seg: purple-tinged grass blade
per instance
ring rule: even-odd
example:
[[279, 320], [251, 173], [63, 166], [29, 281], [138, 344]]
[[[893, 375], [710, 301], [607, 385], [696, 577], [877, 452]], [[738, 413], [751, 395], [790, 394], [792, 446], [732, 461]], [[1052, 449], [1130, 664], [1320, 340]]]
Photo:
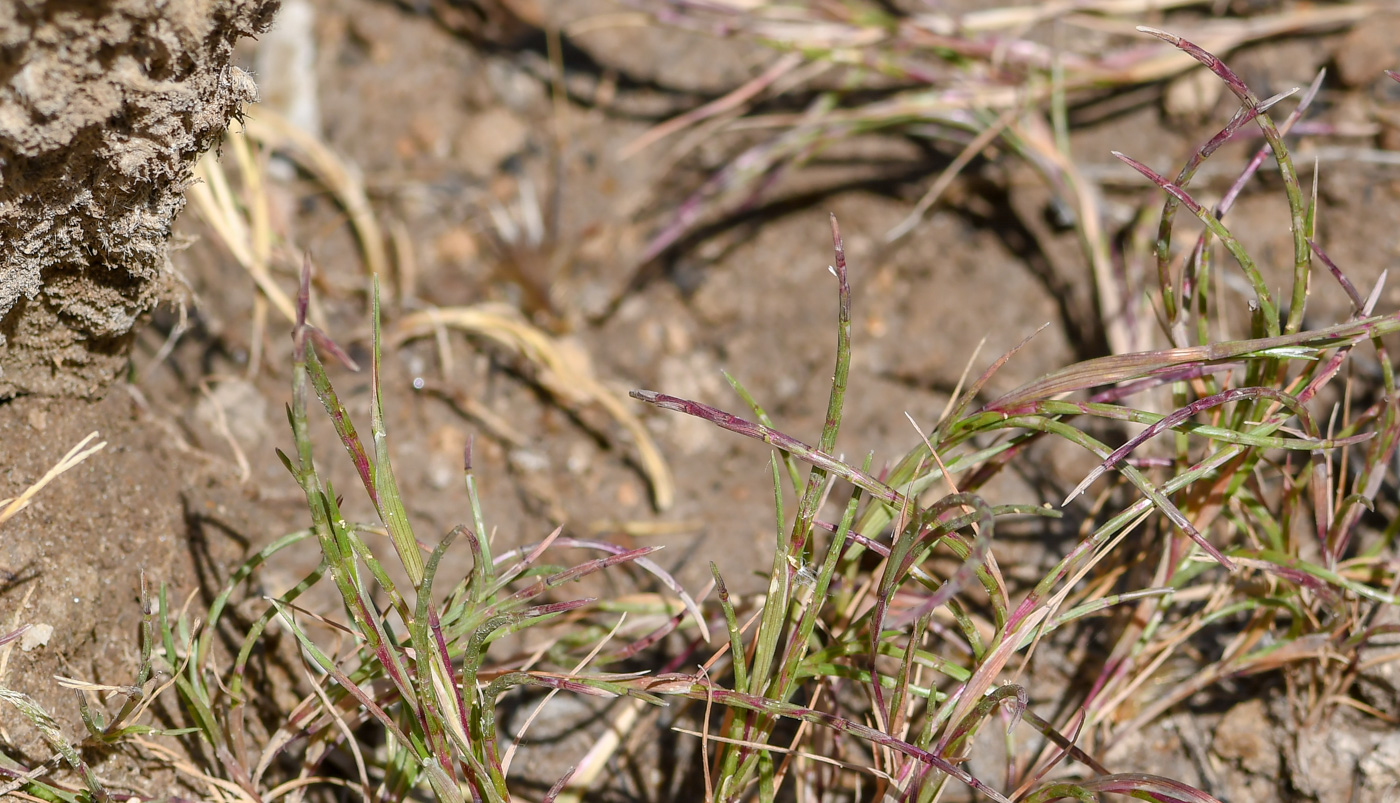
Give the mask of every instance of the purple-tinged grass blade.
[[[1282, 331], [1290, 333], [1299, 331], [1302, 325], [1309, 281], [1311, 253], [1305, 240], [1309, 233], [1305, 220], [1301, 184], [1281, 134], [1268, 114], [1258, 114], [1255, 118], [1273, 152], [1281, 174], [1289, 204], [1290, 224], [1294, 246], [1294, 277], [1288, 319]], [[1244, 81], [1218, 58], [1192, 42], [1158, 29], [1141, 26], [1137, 30], [1171, 43], [1215, 73], [1246, 107], [1257, 108], [1262, 104]], [[1275, 335], [1280, 333], [1277, 320], [1277, 308], [1262, 308], [1264, 296], [1260, 295], [1261, 311], [1265, 318], [1268, 334]], [[1223, 238], [1222, 242], [1238, 260], [1244, 251]], [[1255, 271], [1242, 262], [1253, 283]], [[1222, 235], [1212, 227], [1212, 231], [1218, 238]], [[1219, 223], [1214, 215], [1209, 215], [1210, 220]]]
[[1163, 374], [1193, 366], [1203, 366], [1244, 359], [1280, 356], [1304, 356], [1304, 351], [1340, 348], [1360, 341], [1400, 331], [1400, 313], [1391, 313], [1298, 333], [1149, 352], [1115, 355], [1087, 360], [1056, 371], [1013, 390], [983, 407], [983, 411], [995, 411], [1009, 416], [1028, 411], [1031, 403], [1067, 392], [1089, 389]]
[[[1362, 314], [1367, 317], [1371, 316], [1385, 286], [1388, 276], [1389, 269], [1384, 269], [1377, 278], [1376, 282], [1362, 307]], [[1388, 364], [1383, 360], [1383, 364]]]
[[1216, 797], [1178, 781], [1159, 776], [1135, 773], [1125, 773], [1094, 778], [1078, 782], [1079, 786], [1092, 794], [1119, 794], [1137, 798], [1159, 801], [1163, 803], [1222, 803]]
[[306, 354], [307, 371], [315, 391], [331, 419], [337, 433], [350, 458], [377, 513], [382, 512], [373, 477], [373, 468], [347, 410], [337, 396], [322, 365], [311, 349]]
[[[1214, 560], [1233, 572], [1235, 567], [1232, 562], [1207, 540], [1165, 493], [1130, 464], [1122, 466], [1122, 472], [1142, 494], [1178, 528], [1205, 551]], [[997, 426], [1017, 429], [1036, 430], [1057, 435], [1088, 450], [1101, 457], [1107, 457], [1111, 451], [1105, 445], [1064, 421], [1036, 414], [1032, 411], [1023, 411], [1014, 416], [1004, 416], [997, 422]], [[1081, 542], [1081, 547], [1088, 542]]]
[[[644, 556], [662, 547], [650, 547], [629, 551], [617, 545], [608, 542], [567, 537], [556, 537], [547, 542], [554, 547], [586, 549], [606, 552], [622, 558], [613, 562], [632, 562], [655, 577], [668, 589], [677, 595], [708, 643], [710, 639], [707, 624], [699, 605], [671, 574], [654, 561]], [[499, 563], [519, 554], [529, 553], [531, 557], [527, 562], [532, 563], [539, 557], [535, 547], [528, 546], [503, 553], [496, 559]], [[596, 571], [598, 567], [589, 571]]]
[[488, 613], [531, 599], [550, 589], [571, 581], [575, 581], [610, 567], [634, 560], [662, 548], [658, 546], [653, 546], [617, 552], [606, 557], [586, 561], [546, 577], [542, 577], [494, 605], [486, 609]]
[[657, 545], [625, 550], [605, 557], [589, 560], [537, 581], [547, 588], [552, 588], [574, 581], [614, 566], [636, 561], [665, 547]]
[[650, 632], [618, 649], [609, 652], [601, 653], [595, 658], [595, 665], [607, 665], [627, 660], [636, 656], [653, 646], [678, 629], [681, 623], [690, 615], [689, 611], [683, 610], [665, 619], [663, 623]]
[[[1085, 477], [1067, 496], [1062, 504], [1068, 504], [1098, 478], [1124, 460], [1143, 443], [1208, 409], [1244, 400], [1269, 399], [1287, 407], [1299, 418], [1305, 432], [1316, 441], [1317, 437], [1315, 425], [1308, 410], [1296, 398], [1273, 388], [1253, 387], [1234, 389], [1197, 400], [1173, 412], [1145, 429], [1113, 452]], [[1350, 445], [1368, 440], [1373, 435], [1365, 434], [1323, 443], [1319, 440], [1314, 448], [1319, 449], [1331, 446]]]
[[934, 751], [941, 755], [947, 755], [950, 741], [954, 735], [953, 724], [962, 722], [964, 718], [973, 712], [993, 685], [1013, 655], [1018, 652], [1020, 639], [1017, 633], [1034, 629], [1048, 613], [1048, 608], [1038, 607], [1023, 618], [1015, 619], [998, 636], [998, 642], [984, 657], [971, 676], [952, 693], [936, 714], [937, 722], [946, 725]]
[[[1169, 425], [1183, 434], [1194, 434], [1210, 441], [1245, 445], [1265, 449], [1309, 450], [1330, 449], [1361, 443], [1369, 439], [1370, 435], [1362, 434], [1329, 438], [1315, 437], [1292, 437], [1268, 434], [1281, 428], [1282, 419], [1256, 426], [1248, 432], [1242, 432], [1228, 427], [1183, 421], [1173, 422]], [[1099, 401], [1083, 402], [1068, 400], [1055, 400], [1035, 403], [1030, 411], [1021, 414], [1039, 414], [1043, 416], [1071, 416], [1088, 415], [1106, 420], [1128, 422], [1150, 426], [1159, 425], [1167, 416]], [[1304, 405], [1316, 392], [1311, 383], [1293, 397], [1300, 405]], [[1138, 458], [1142, 465], [1166, 465], [1156, 462], [1168, 458]], [[1112, 397], [1110, 393], [1095, 394], [1095, 398]], [[1152, 387], [1161, 386], [1160, 382], [1142, 384]]]
[[295, 351], [300, 354], [308, 337], [313, 344], [320, 347], [352, 371], [358, 371], [359, 367], [352, 358], [327, 335], [308, 323], [308, 314], [312, 265], [309, 253], [305, 253], [302, 270], [300, 274], [297, 298], [295, 304], [295, 319], [293, 333]]
[[290, 608], [278, 598], [268, 599], [277, 609], [297, 640], [305, 651], [319, 667], [333, 678], [340, 687], [352, 696], [356, 698], [393, 737], [401, 740], [401, 744], [407, 745], [411, 744], [393, 719], [362, 688], [343, 673], [329, 657], [324, 654], [297, 623]]
[[[1175, 216], [1180, 200], [1169, 193], [1162, 212], [1159, 224], [1156, 251], [1159, 286], [1162, 293], [1163, 312], [1169, 322], [1177, 321], [1178, 313], [1175, 285], [1170, 276], [1170, 267], [1172, 263], [1170, 246], [1174, 229]], [[1253, 120], [1261, 110], [1247, 107], [1240, 109], [1222, 129], [1196, 151], [1178, 173], [1174, 185], [1184, 188], [1189, 184], [1200, 165], [1224, 144], [1234, 137], [1242, 126]]]
[[1308, 239], [1308, 243], [1313, 252], [1322, 262], [1337, 281], [1352, 302], [1355, 312], [1358, 317], [1365, 315], [1366, 303], [1362, 298], [1354, 285], [1331, 259], [1324, 253], [1319, 245], [1312, 239]]
[[464, 734], [471, 732], [468, 717], [469, 713], [468, 706], [464, 697], [458, 690], [459, 686], [447, 642], [442, 630], [441, 624], [436, 609], [429, 607], [429, 623], [433, 638], [433, 644], [437, 652], [437, 657], [444, 669], [450, 693], [456, 694], [455, 707], [458, 718], [458, 726]]
[[0, 647], [19, 638], [30, 629], [30, 625], [26, 624], [20, 626], [16, 629], [8, 633], [0, 634]]
[[[954, 529], [938, 519], [943, 513], [958, 508], [972, 508], [978, 535], [967, 558], [962, 561], [954, 574], [931, 595], [914, 608], [903, 613], [890, 623], [891, 627], [900, 628], [945, 604], [961, 591], [986, 562], [989, 554], [995, 521], [994, 509], [978, 496], [971, 494], [952, 494], [941, 499], [923, 515], [923, 520], [914, 538], [902, 538], [892, 547], [886, 573], [882, 578], [871, 622], [872, 639], [877, 639], [884, 628], [883, 620], [892, 594], [913, 568], [918, 557], [928, 551], [932, 546], [920, 546], [921, 542], [931, 536], [941, 539]], [[872, 643], [872, 654], [877, 654], [876, 644]]]
[[989, 380], [1017, 353], [1042, 331], [1049, 327], [1050, 323], [1045, 323], [1033, 332], [1025, 336], [1016, 345], [999, 356], [985, 369], [963, 393], [956, 406], [947, 417], [947, 420], [956, 421], [964, 417], [967, 410]]
[[1179, 382], [1187, 382], [1234, 370], [1244, 365], [1243, 361], [1223, 361], [1209, 364], [1189, 365], [1157, 372], [1145, 379], [1129, 381], [1124, 384], [1106, 388], [1090, 395], [1089, 404], [1116, 402], [1161, 387]]
[[[1098, 760], [1078, 747], [1075, 742], [1084, 723], [1084, 708], [1079, 709], [1074, 718], [1075, 725], [1071, 736], [1067, 737], [1038, 715], [1028, 707], [1022, 711], [1022, 719], [1043, 735], [1059, 749], [1061, 757], [1067, 756], [1084, 765], [1100, 775], [1112, 774]], [[1056, 759], [1042, 770], [1042, 774], [1049, 771], [1060, 759]]]
[[1265, 322], [1268, 334], [1274, 336], [1279, 334], [1277, 307], [1260, 272], [1252, 259], [1233, 235], [1216, 216], [1191, 197], [1184, 189], [1151, 169], [1144, 164], [1118, 151], [1111, 151], [1112, 155], [1131, 167], [1150, 180], [1179, 201], [1201, 221], [1213, 235], [1219, 239], [1243, 270], [1255, 293], [1261, 316]]
[[374, 487], [378, 496], [380, 512], [405, 571], [415, 589], [422, 585], [424, 571], [423, 558], [406, 513], [390, 461], [384, 418], [381, 377], [382, 346], [378, 281], [376, 277], [372, 292], [373, 346], [371, 377], [372, 405], [371, 428], [375, 454]]
[[[1256, 173], [1266, 157], [1272, 152], [1272, 147], [1267, 143], [1257, 150], [1247, 165], [1219, 202], [1216, 211], [1216, 217], [1222, 217], [1230, 210], [1250, 178]], [[1301, 119], [1316, 97], [1326, 76], [1325, 68], [1320, 70], [1294, 109], [1279, 128], [1280, 136], [1287, 135]], [[1204, 246], [1203, 241], [1198, 241], [1198, 250]]]
[[347, 352], [331, 339], [328, 335], [317, 328], [308, 324], [307, 330], [312, 343], [328, 353], [350, 371], [359, 371], [359, 365], [351, 358]]
[[1298, 557], [1273, 550], [1267, 549], [1238, 554], [1241, 560], [1248, 560], [1258, 568], [1277, 574], [1306, 587], [1313, 587], [1301, 574], [1334, 587], [1346, 590], [1371, 601], [1389, 605], [1400, 605], [1400, 594], [1384, 592], [1364, 583], [1349, 578], [1339, 572], [1310, 562]]
[[638, 400], [706, 420], [724, 429], [761, 441], [861, 488], [887, 504], [897, 507], [903, 506], [906, 501], [902, 495], [874, 477], [779, 431], [743, 419], [705, 404], [649, 390], [632, 390], [629, 395]]
[[977, 729], [993, 712], [999, 706], [1010, 710], [1011, 717], [1006, 730], [1013, 730], [1021, 719], [1028, 706], [1028, 694], [1023, 686], [1016, 684], [1007, 684], [996, 689], [983, 696], [974, 709], [965, 716], [950, 733], [944, 753], [948, 755], [958, 755], [965, 742], [974, 734]]
[[955, 779], [996, 803], [1011, 803], [1006, 797], [973, 776], [965, 770], [937, 753], [928, 751], [878, 730], [826, 712], [798, 705], [716, 687], [706, 678], [681, 675], [645, 679], [637, 683], [643, 690], [659, 694], [682, 696], [692, 699], [784, 718], [810, 722], [840, 733], [848, 733], [870, 743], [908, 757]]
[[541, 803], [553, 803], [562, 792], [576, 771], [577, 765], [568, 768], [565, 772], [550, 788], [543, 799]]

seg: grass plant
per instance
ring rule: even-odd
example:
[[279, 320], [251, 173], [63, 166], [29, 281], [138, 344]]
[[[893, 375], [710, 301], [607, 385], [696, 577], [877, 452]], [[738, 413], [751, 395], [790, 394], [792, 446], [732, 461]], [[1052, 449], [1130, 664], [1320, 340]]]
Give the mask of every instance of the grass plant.
[[[295, 306], [293, 389], [288, 412], [295, 448], [279, 456], [306, 496], [311, 526], [268, 545], [238, 570], [201, 621], [171, 607], [164, 591], [146, 602], [138, 678], [126, 687], [69, 683], [81, 693], [123, 698], [119, 712], [109, 717], [79, 696], [87, 738], [67, 740], [47, 713], [24, 696], [0, 688], [0, 697], [27, 717], [82, 779], [79, 787], [45, 779], [46, 767], [0, 766], [9, 791], [55, 800], [111, 799], [82, 758], [83, 750], [126, 743], [163, 756], [208, 800], [266, 802], [314, 785], [349, 786], [362, 800], [403, 799], [424, 788], [445, 801], [501, 801], [512, 799], [505, 780], [510, 749], [500, 750], [495, 715], [497, 700], [512, 689], [529, 686], [602, 697], [627, 696], [658, 703], [657, 696], [622, 684], [635, 675], [540, 670], [541, 655], [487, 661], [487, 650], [506, 636], [551, 622], [568, 624], [549, 640], [548, 660], [585, 657], [603, 647], [591, 640], [629, 633], [615, 622], [595, 627], [585, 611], [595, 599], [545, 600], [561, 587], [621, 564], [634, 564], [674, 591], [680, 607], [668, 629], [686, 620], [704, 630], [701, 608], [660, 566], [645, 557], [656, 548], [623, 549], [605, 542], [561, 536], [559, 529], [537, 544], [494, 555], [475, 486], [469, 445], [463, 460], [472, 521], [449, 532], [430, 549], [419, 542], [408, 518], [390, 459], [379, 381], [380, 341], [378, 294], [375, 289], [370, 438], [362, 440], [317, 354], [316, 347], [346, 363], [345, 353], [308, 321], [311, 265], [306, 264]], [[215, 646], [232, 596], [258, 566], [293, 544], [311, 537], [319, 543], [323, 560], [314, 571], [270, 606], [246, 631], [230, 669]], [[264, 695], [249, 666], [274, 618], [293, 635], [308, 666], [311, 691], [271, 733], [257, 733], [256, 711]], [[317, 469], [308, 428], [313, 395], [331, 419], [378, 519], [368, 523], [346, 521], [339, 497]], [[137, 723], [155, 697], [171, 687], [192, 726], [171, 731]], [[334, 613], [305, 611], [296, 601], [309, 587], [327, 578], [335, 585], [348, 620], [341, 624]], [[470, 552], [474, 569], [447, 589], [435, 585], [441, 556], [459, 538]], [[353, 755], [359, 778], [345, 780], [320, 773], [323, 761], [339, 748]], [[146, 737], [190, 739], [189, 753], [207, 757], [205, 766], [177, 761], [169, 748]], [[545, 561], [560, 549], [591, 551], [601, 556], [569, 565]], [[385, 744], [373, 751], [357, 742], [366, 722], [383, 732]], [[278, 781], [272, 770], [289, 757], [298, 771]], [[84, 442], [51, 475], [102, 447], [81, 451]], [[393, 554], [366, 542], [367, 533], [387, 538]], [[34, 495], [29, 492], [3, 507], [6, 518]], [[312, 637], [313, 627], [337, 634], [332, 641]], [[5, 643], [24, 635], [19, 627], [2, 638]], [[391, 561], [408, 585], [390, 577]], [[348, 637], [350, 646], [342, 651], [332, 645]]]
[[[493, 716], [498, 698], [511, 689], [526, 685], [600, 696], [630, 695], [653, 701], [656, 697], [618, 684], [625, 676], [564, 674], [519, 667], [491, 667], [484, 658], [489, 646], [505, 635], [576, 613], [594, 600], [540, 601], [553, 589], [614, 566], [631, 563], [653, 573], [677, 595], [702, 627], [699, 608], [661, 568], [645, 558], [653, 548], [626, 550], [608, 544], [562, 537], [558, 531], [537, 545], [493, 557], [475, 488], [469, 446], [465, 458], [465, 480], [472, 511], [472, 523], [457, 527], [441, 539], [426, 558], [410, 524], [390, 462], [379, 381], [380, 345], [377, 290], [374, 295], [373, 405], [369, 441], [362, 441], [311, 344], [344, 358], [329, 340], [306, 321], [310, 269], [307, 265], [298, 297], [293, 398], [289, 412], [296, 448], [294, 457], [278, 453], [306, 494], [313, 525], [307, 533], [319, 541], [324, 559], [317, 573], [329, 573], [352, 620], [341, 628], [354, 637], [351, 655], [333, 659], [306, 631], [290, 598], [273, 601], [276, 615], [291, 629], [325, 685], [297, 709], [260, 755], [238, 740], [242, 728], [207, 724], [201, 732], [224, 758], [240, 786], [254, 790], [274, 757], [298, 733], [327, 750], [365, 722], [374, 721], [387, 734], [388, 747], [373, 757], [368, 770], [360, 757], [362, 795], [397, 799], [424, 784], [441, 800], [507, 800], [510, 796]], [[313, 392], [331, 418], [380, 521], [369, 525], [347, 524], [333, 489], [322, 481], [315, 466], [307, 422]], [[436, 600], [433, 591], [440, 558], [458, 537], [466, 542], [474, 563], [473, 571]], [[408, 586], [400, 589], [360, 534], [368, 531], [387, 535]], [[245, 704], [246, 694], [239, 675], [259, 628], [249, 635], [227, 687], [231, 715]], [[551, 547], [593, 550], [603, 556], [570, 566], [545, 563], [541, 559]], [[203, 673], [190, 673], [185, 699], [208, 705], [214, 693]]]
[[[1363, 516], [1395, 491], [1393, 468], [1400, 416], [1385, 336], [1400, 330], [1400, 315], [1373, 313], [1380, 286], [1364, 298], [1315, 243], [1316, 195], [1301, 188], [1280, 131], [1257, 98], [1233, 71], [1197, 44], [1160, 31], [1142, 29], [1188, 54], [1214, 73], [1241, 102], [1241, 111], [1172, 181], [1120, 155], [1167, 194], [1157, 243], [1159, 316], [1172, 349], [1114, 355], [1072, 365], [980, 405], [979, 394], [1006, 354], [967, 387], [917, 448], [881, 471], [844, 462], [832, 453], [847, 389], [850, 354], [850, 295], [841, 238], [834, 225], [838, 306], [837, 356], [826, 424], [814, 447], [779, 431], [736, 381], [752, 421], [696, 401], [640, 390], [633, 397], [770, 444], [779, 527], [770, 584], [761, 609], [745, 626], [720, 595], [729, 633], [728, 670], [638, 682], [644, 689], [686, 696], [728, 709], [710, 770], [707, 800], [772, 800], [790, 777], [800, 798], [839, 786], [859, 799], [935, 800], [956, 780], [990, 800], [1094, 799], [1108, 791], [1152, 800], [1203, 801], [1211, 796], [1170, 779], [1110, 771], [1091, 756], [1221, 680], [1279, 672], [1290, 686], [1297, 721], [1315, 723], [1337, 704], [1366, 707], [1348, 696], [1362, 645], [1395, 627], [1373, 623], [1378, 612], [1400, 602], [1393, 553], [1397, 529], [1391, 504], [1388, 524], [1363, 526]], [[1037, 504], [992, 506], [978, 493], [994, 476], [1046, 436], [1062, 438], [1102, 460], [1070, 499], [1110, 471], [1138, 492], [1114, 512], [1112, 488], [1095, 503], [1087, 531], [1029, 592], [1015, 596], [1000, 572], [994, 531], [1008, 517], [1056, 515]], [[1230, 200], [1211, 210], [1192, 199], [1187, 187], [1199, 164], [1248, 122], [1259, 126], [1267, 144], [1240, 175], [1240, 186], [1271, 156], [1282, 178], [1295, 242], [1289, 301], [1280, 303], [1224, 221]], [[1089, 690], [1057, 703], [1062, 722], [1044, 720], [1028, 706], [1030, 657], [1039, 641], [1117, 605], [1131, 610], [1110, 635], [1111, 649]], [[1248, 339], [1219, 339], [1222, 295], [1211, 290], [1211, 270], [1240, 270], [1253, 288]], [[1312, 330], [1302, 328], [1310, 284], [1321, 264], [1355, 304], [1352, 319]], [[976, 734], [1003, 724], [1009, 755], [1001, 791], [962, 765]], [[1368, 344], [1380, 369], [1380, 386], [1359, 406], [1363, 390], [1343, 368]], [[1116, 448], [1093, 437], [1085, 423], [1095, 418], [1142, 425], [1142, 431]], [[1176, 211], [1184, 206], [1205, 228], [1187, 250], [1173, 247]], [[852, 488], [837, 520], [822, 520], [823, 501], [839, 487]], [[1221, 649], [1204, 653], [1190, 645], [1208, 628], [1229, 630]], [[1165, 456], [1134, 461], [1150, 441], [1169, 435]], [[960, 567], [943, 576], [923, 568], [942, 553]], [[836, 769], [811, 757], [816, 742], [843, 759]], [[776, 745], [780, 720], [801, 721], [796, 737]], [[784, 510], [784, 478], [800, 501], [790, 517]], [[1022, 722], [1039, 735], [1020, 751]], [[1187, 662], [1186, 671], [1162, 673], [1168, 661]], [[878, 568], [864, 569], [868, 552], [877, 553]], [[823, 742], [808, 725], [832, 732]], [[1078, 767], [1052, 773], [1068, 758]], [[1319, 408], [1324, 391], [1338, 400]]]

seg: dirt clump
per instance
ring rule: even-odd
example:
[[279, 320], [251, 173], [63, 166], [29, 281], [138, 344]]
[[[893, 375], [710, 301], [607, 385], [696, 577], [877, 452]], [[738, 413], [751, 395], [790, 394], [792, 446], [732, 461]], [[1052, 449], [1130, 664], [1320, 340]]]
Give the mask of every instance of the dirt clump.
[[194, 159], [211, 146], [243, 104], [256, 98], [252, 79], [229, 65], [235, 41], [267, 28], [278, 0], [227, 0], [171, 5], [150, 0], [121, 0], [81, 4], [44, 0], [0, 3], [0, 263], [0, 399], [21, 394], [96, 396], [124, 366], [134, 324], [158, 302], [171, 277], [166, 249], [172, 222], [182, 206]]

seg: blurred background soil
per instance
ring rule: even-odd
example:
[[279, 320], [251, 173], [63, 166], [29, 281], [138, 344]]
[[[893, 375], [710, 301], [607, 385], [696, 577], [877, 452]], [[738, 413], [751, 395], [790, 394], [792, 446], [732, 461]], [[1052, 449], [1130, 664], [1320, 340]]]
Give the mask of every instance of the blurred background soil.
[[[899, 249], [879, 247], [952, 157], [897, 136], [856, 137], [782, 178], [753, 209], [713, 219], [648, 263], [639, 258], [688, 195], [740, 148], [742, 134], [707, 142], [677, 158], [668, 139], [623, 159], [623, 148], [657, 124], [737, 87], [779, 56], [751, 43], [647, 24], [634, 5], [603, 0], [493, 2], [285, 1], [274, 31], [235, 56], [260, 86], [263, 102], [309, 130], [359, 172], [374, 212], [389, 233], [395, 274], [384, 278], [386, 328], [423, 309], [501, 302], [520, 310], [616, 394], [645, 387], [745, 413], [720, 371], [740, 379], [787, 434], [814, 442], [823, 420], [835, 342], [829, 213], [840, 219], [855, 293], [854, 363], [839, 451], [891, 463], [911, 447], [940, 414], [969, 361], [974, 373], [1030, 337], [985, 390], [990, 397], [1070, 362], [1107, 353], [1091, 279], [1071, 229], [1056, 224], [1054, 195], [1022, 164], [992, 156], [972, 166]], [[10, 656], [3, 682], [32, 694], [73, 727], [72, 699], [47, 687], [54, 673], [118, 683], [135, 671], [140, 579], [209, 598], [238, 561], [307, 521], [303, 496], [272, 451], [289, 448], [290, 325], [256, 300], [255, 284], [193, 207], [177, 221], [172, 260], [181, 286], [138, 335], [130, 372], [98, 402], [21, 396], [0, 405], [0, 499], [24, 489], [87, 431], [99, 431], [108, 448], [58, 480], [0, 536], [0, 616], [55, 626], [47, 646]], [[771, 562], [772, 494], [766, 447], [630, 400], [674, 472], [674, 505], [659, 512], [632, 438], [594, 404], [563, 406], [541, 388], [530, 365], [492, 343], [444, 329], [441, 336], [390, 344], [383, 369], [391, 451], [421, 541], [468, 519], [460, 465], [469, 438], [497, 550], [541, 540], [553, 529], [635, 545], [665, 545], [659, 560], [693, 591], [705, 587], [714, 561], [738, 595], [755, 593]], [[1323, 244], [1364, 293], [1400, 254], [1400, 159], [1355, 161], [1346, 149], [1399, 156], [1400, 98], [1379, 71], [1400, 68], [1400, 23], [1275, 38], [1229, 54], [1229, 62], [1262, 96], [1309, 83], [1321, 66], [1332, 68], [1312, 119], [1335, 126], [1329, 136], [1299, 137], [1295, 160], [1309, 181], [1318, 158]], [[1236, 715], [1227, 689], [1107, 754], [1111, 766], [1172, 776], [1232, 800], [1276, 800], [1282, 774], [1323, 801], [1348, 798], [1364, 771], [1395, 773], [1376, 751], [1400, 749], [1367, 719], [1342, 715], [1328, 755], [1298, 752], [1274, 708]], [[1119, 149], [1169, 174], [1235, 111], [1230, 96], [1172, 108], [1154, 86], [1093, 96], [1072, 109], [1072, 156], [1105, 195], [1116, 227], [1161, 204], [1160, 193], [1109, 155]], [[335, 197], [289, 160], [264, 159], [271, 227], [287, 245], [271, 254], [271, 280], [291, 295], [304, 250], [316, 266], [313, 315], [361, 366], [369, 363], [368, 282], [361, 246]], [[1231, 216], [1232, 228], [1261, 260], [1285, 266], [1292, 255], [1285, 209], [1267, 177], [1252, 184]], [[1047, 448], [995, 488], [1002, 501], [1057, 504], [1092, 466], [1081, 453]], [[1001, 563], [1008, 576], [1034, 582], [1074, 524], [1013, 534]], [[333, 432], [318, 420], [318, 455], [354, 517], [371, 518]], [[587, 747], [566, 728], [523, 766], [547, 785]], [[1259, 142], [1252, 136], [1224, 146], [1199, 188], [1221, 193]], [[268, 565], [257, 587], [277, 594], [316, 565], [309, 550]], [[367, 428], [368, 374], [331, 368], [343, 401]], [[1323, 323], [1348, 311], [1341, 291], [1319, 279], [1312, 311]], [[1075, 656], [1043, 658], [1048, 680], [1071, 680]], [[1400, 289], [1391, 283], [1376, 308], [1400, 307]], [[470, 565], [463, 548], [443, 571], [457, 577]], [[1167, 19], [1183, 27], [1206, 19], [1206, 8]], [[557, 62], [545, 30], [561, 32]]]

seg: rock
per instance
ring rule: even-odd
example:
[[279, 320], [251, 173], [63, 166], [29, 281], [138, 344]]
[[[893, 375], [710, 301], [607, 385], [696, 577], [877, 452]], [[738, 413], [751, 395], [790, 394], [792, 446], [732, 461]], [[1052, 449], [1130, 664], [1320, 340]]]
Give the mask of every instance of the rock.
[[1276, 773], [1279, 765], [1279, 755], [1272, 738], [1272, 725], [1263, 700], [1254, 699], [1234, 706], [1224, 717], [1216, 728], [1212, 744], [1212, 751], [1222, 759], [1238, 763], [1241, 768], [1250, 773], [1263, 775]]
[[1255, 699], [1235, 705], [1217, 724], [1211, 746], [1218, 772], [1218, 786], [1214, 791], [1223, 799], [1235, 803], [1270, 803], [1278, 799], [1278, 778], [1281, 761], [1274, 734], [1275, 727], [1263, 700]]
[[24, 652], [29, 652], [39, 647], [46, 645], [52, 636], [54, 629], [52, 625], [46, 624], [39, 624], [31, 626], [21, 637], [19, 643], [20, 649]]
[[1358, 770], [1362, 780], [1360, 793], [1357, 799], [1357, 803], [1393, 803], [1400, 800], [1400, 733], [1392, 733], [1382, 739], [1376, 747], [1359, 762]]
[[516, 115], [502, 107], [494, 107], [475, 116], [456, 139], [455, 150], [465, 167], [479, 178], [489, 177], [502, 162], [523, 150], [528, 141], [529, 129]]
[[268, 403], [256, 386], [242, 379], [230, 379], [219, 383], [210, 393], [199, 400], [193, 412], [194, 428], [201, 446], [207, 450], [219, 454], [227, 453], [228, 448], [226, 438], [231, 437], [246, 456], [255, 452], [270, 439], [271, 433], [268, 418]]
[[[730, 404], [733, 410], [746, 417], [752, 416], [749, 410], [732, 404], [733, 394], [727, 392], [720, 370], [708, 353], [698, 350], [685, 354], [669, 354], [663, 358], [658, 370], [658, 386], [668, 394], [709, 403]], [[671, 416], [664, 419], [669, 433], [669, 441], [682, 456], [694, 457], [720, 442], [718, 429], [711, 423], [699, 418], [688, 416]]]
[[1203, 68], [1195, 68], [1181, 75], [1169, 82], [1163, 95], [1163, 109], [1170, 117], [1191, 120], [1200, 120], [1212, 111], [1225, 90], [1225, 83], [1211, 71]]
[[1364, 800], [1373, 803], [1391, 803], [1396, 797], [1375, 796], [1365, 780], [1361, 766], [1364, 759], [1374, 755], [1382, 738], [1374, 729], [1376, 721], [1351, 709], [1341, 708], [1334, 712], [1323, 725], [1299, 730], [1291, 736], [1291, 744], [1286, 757], [1286, 777], [1297, 795], [1324, 803], [1358, 803]]
[[1367, 23], [1355, 27], [1340, 41], [1334, 53], [1334, 60], [1338, 82], [1349, 87], [1359, 87], [1368, 85], [1382, 76], [1386, 69], [1400, 69], [1400, 15], [1395, 13], [1379, 14]]

